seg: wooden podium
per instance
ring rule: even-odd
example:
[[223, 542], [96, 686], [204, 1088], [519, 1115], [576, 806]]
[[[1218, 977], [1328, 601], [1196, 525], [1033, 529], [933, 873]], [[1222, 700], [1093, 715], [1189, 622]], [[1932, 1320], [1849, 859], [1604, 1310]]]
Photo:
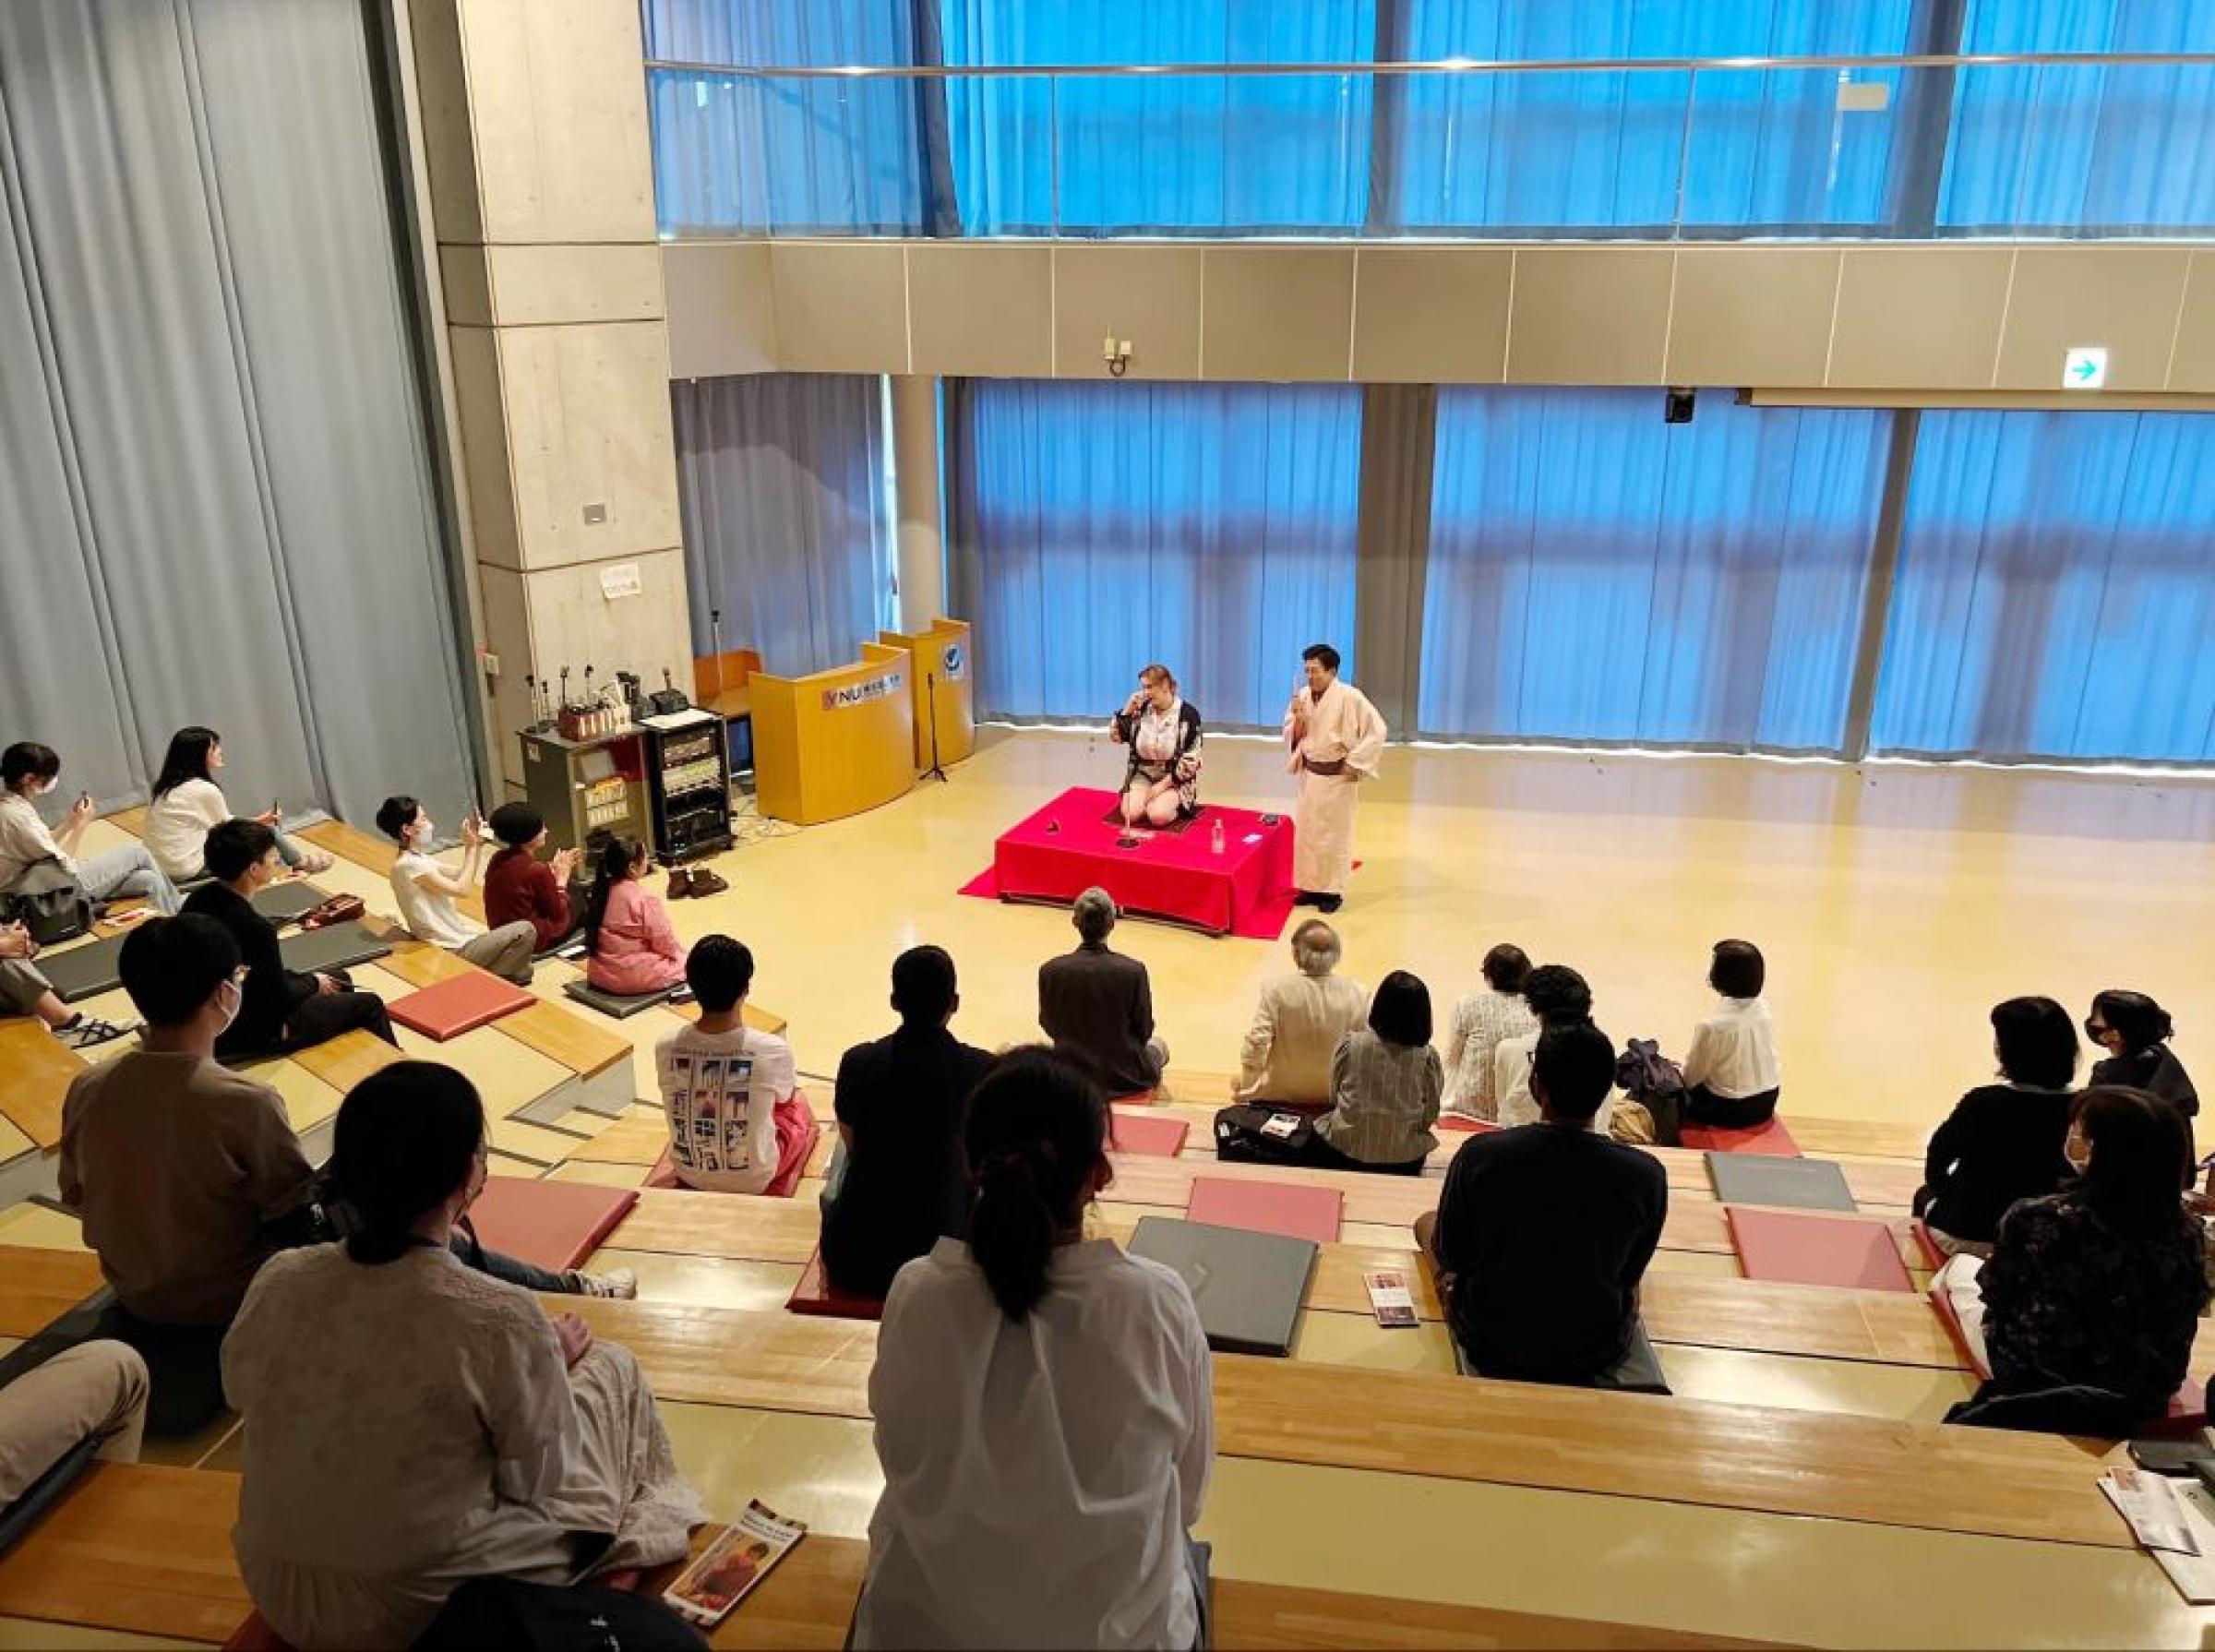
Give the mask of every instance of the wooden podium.
[[973, 754], [975, 744], [974, 684], [969, 623], [940, 617], [921, 633], [880, 632], [880, 644], [904, 650], [911, 657], [916, 697], [914, 763], [919, 773], [932, 765], [932, 717], [935, 707], [937, 760], [943, 765], [955, 764]]
[[889, 802], [912, 789], [916, 779], [913, 656], [904, 648], [864, 642], [859, 663], [793, 679], [755, 672], [749, 678], [757, 796], [762, 815], [803, 825], [844, 818]]

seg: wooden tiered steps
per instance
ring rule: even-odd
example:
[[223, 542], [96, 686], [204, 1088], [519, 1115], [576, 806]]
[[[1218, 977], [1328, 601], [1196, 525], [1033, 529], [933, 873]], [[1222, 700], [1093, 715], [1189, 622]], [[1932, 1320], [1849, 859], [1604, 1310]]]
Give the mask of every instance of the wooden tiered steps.
[[324, 1043], [294, 1052], [287, 1059], [342, 1095], [364, 1079], [403, 1059], [401, 1051], [370, 1033], [356, 1029]]
[[232, 1550], [229, 1532], [237, 1516], [238, 1476], [213, 1471], [97, 1463], [14, 1548], [0, 1555], [0, 1616], [218, 1644], [227, 1639], [252, 1610]]
[[[71, 1081], [89, 1065], [84, 1057], [66, 1047], [44, 1024], [32, 1016], [0, 1019], [0, 1114], [42, 1151], [55, 1146], [60, 1141], [62, 1105]], [[118, 1054], [124, 1045], [113, 1047]]]
[[102, 1278], [96, 1257], [88, 1251], [0, 1244], [0, 1337], [30, 1338], [102, 1287]]

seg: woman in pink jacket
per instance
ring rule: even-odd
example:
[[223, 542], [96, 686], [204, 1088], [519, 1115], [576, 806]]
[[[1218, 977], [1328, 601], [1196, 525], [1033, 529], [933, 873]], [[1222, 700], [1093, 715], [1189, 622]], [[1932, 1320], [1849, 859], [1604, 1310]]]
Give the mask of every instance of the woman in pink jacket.
[[640, 881], [650, 864], [645, 845], [636, 840], [616, 836], [601, 849], [585, 916], [584, 937], [588, 950], [586, 975], [591, 986], [606, 992], [624, 995], [658, 991], [684, 981], [687, 950], [675, 932], [663, 900]]

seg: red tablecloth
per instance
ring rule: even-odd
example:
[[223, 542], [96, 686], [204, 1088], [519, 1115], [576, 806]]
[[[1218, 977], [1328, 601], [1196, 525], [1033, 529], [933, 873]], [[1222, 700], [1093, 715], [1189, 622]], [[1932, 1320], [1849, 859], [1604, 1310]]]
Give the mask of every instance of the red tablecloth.
[[[1072, 787], [1001, 835], [996, 842], [991, 892], [1003, 898], [1069, 903], [1088, 887], [1100, 886], [1129, 914], [1188, 924], [1211, 931], [1273, 940], [1291, 912], [1294, 824], [1286, 817], [1272, 824], [1253, 811], [1209, 804], [1181, 832], [1155, 832], [1130, 848], [1118, 847], [1119, 829], [1106, 819], [1118, 802], [1114, 792]], [[1226, 833], [1224, 853], [1213, 853], [1213, 827], [1219, 819]]]

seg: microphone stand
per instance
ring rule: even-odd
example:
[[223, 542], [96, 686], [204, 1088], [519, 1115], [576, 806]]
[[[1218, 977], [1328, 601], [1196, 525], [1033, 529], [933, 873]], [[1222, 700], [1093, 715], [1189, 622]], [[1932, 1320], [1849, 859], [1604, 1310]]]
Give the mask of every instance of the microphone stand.
[[940, 761], [936, 718], [935, 676], [927, 670], [926, 676], [928, 708], [928, 735], [931, 763], [925, 774], [925, 778], [935, 778], [944, 784], [950, 779]]

